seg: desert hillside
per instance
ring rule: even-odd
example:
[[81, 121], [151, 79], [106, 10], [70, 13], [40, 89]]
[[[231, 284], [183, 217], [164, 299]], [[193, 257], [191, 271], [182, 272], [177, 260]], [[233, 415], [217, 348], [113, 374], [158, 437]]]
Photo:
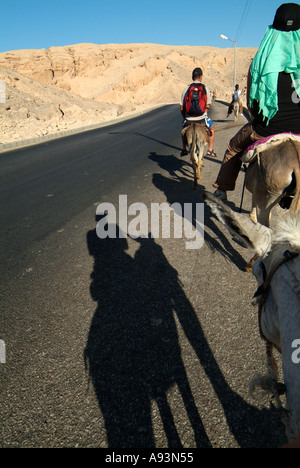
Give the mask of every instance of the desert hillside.
[[[0, 144], [46, 135], [103, 123], [124, 116], [160, 105], [179, 102], [183, 88], [190, 82], [192, 69], [200, 65], [204, 72], [204, 82], [211, 91], [215, 90], [218, 99], [229, 100], [233, 86], [234, 55], [233, 48], [224, 49], [211, 47], [173, 46], [150, 44], [131, 44], [115, 45], [77, 44], [77, 45], [37, 50], [20, 50], [0, 53], [0, 78], [1, 82], [0, 119]], [[256, 52], [255, 48], [237, 48], [237, 82], [242, 90], [246, 90], [246, 79], [249, 66]]]

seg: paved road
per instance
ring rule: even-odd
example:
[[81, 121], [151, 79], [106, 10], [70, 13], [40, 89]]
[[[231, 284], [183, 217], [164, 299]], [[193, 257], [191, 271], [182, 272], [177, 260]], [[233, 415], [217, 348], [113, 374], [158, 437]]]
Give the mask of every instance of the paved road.
[[[252, 377], [265, 369], [264, 348], [258, 334], [256, 312], [251, 303], [256, 281], [242, 270], [252, 254], [235, 243], [205, 207], [205, 240], [201, 249], [187, 250], [185, 238], [115, 238], [99, 239], [96, 234], [96, 207], [105, 201], [118, 208], [119, 195], [127, 195], [128, 207], [139, 201], [150, 211], [152, 203], [200, 203], [203, 186], [210, 190], [219, 168], [227, 141], [246, 120], [240, 116], [237, 124], [226, 118], [227, 107], [215, 102], [210, 113], [215, 122], [217, 159], [206, 158], [202, 183], [198, 191], [193, 190], [191, 166], [187, 158], [180, 158], [180, 117], [177, 106], [168, 106], [135, 119], [87, 133], [29, 148], [0, 155], [1, 179], [1, 300], [0, 339], [6, 342], [6, 364], [0, 364], [1, 408], [0, 447], [202, 448], [277, 447], [285, 441], [283, 430], [268, 398], [261, 394], [257, 400], [248, 395], [248, 384]], [[239, 205], [243, 178], [241, 173], [236, 191], [230, 196], [228, 204], [235, 209]], [[243, 210], [250, 210], [250, 197], [246, 194]]]

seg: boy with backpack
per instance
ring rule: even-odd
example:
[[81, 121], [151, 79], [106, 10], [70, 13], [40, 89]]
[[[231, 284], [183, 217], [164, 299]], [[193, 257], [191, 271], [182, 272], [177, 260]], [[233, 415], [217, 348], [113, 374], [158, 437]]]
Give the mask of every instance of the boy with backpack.
[[[195, 121], [204, 125], [205, 125], [209, 134], [209, 147], [207, 152], [207, 156], [217, 157], [213, 149], [214, 135], [215, 134], [214, 127], [212, 120], [208, 118], [207, 113], [211, 103], [211, 95], [209, 90], [202, 82], [203, 73], [201, 68], [194, 68], [192, 75], [193, 83], [186, 87], [183, 91], [180, 104], [181, 104], [181, 113], [183, 117], [183, 129]], [[188, 154], [186, 147], [187, 144], [185, 135], [182, 135], [182, 142], [183, 148], [180, 156], [184, 156]]]

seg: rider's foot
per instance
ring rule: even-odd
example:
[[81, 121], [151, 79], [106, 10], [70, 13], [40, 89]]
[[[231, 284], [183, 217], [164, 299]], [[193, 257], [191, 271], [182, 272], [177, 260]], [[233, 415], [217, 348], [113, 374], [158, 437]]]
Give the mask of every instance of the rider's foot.
[[225, 191], [217, 190], [214, 192], [214, 196], [220, 200], [227, 200], [227, 193]]
[[206, 156], [217, 157], [217, 156], [213, 149], [212, 150], [208, 150], [206, 154]]

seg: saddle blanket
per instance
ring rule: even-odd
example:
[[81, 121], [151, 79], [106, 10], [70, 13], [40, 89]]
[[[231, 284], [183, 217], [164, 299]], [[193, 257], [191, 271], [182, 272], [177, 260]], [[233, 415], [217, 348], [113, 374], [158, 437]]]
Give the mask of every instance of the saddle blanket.
[[290, 140], [300, 143], [300, 135], [286, 132], [287, 133], [283, 133], [269, 136], [255, 142], [246, 149], [243, 153], [241, 157], [242, 162], [246, 163], [250, 163], [254, 162], [258, 154], [263, 151], [267, 149], [271, 146], [275, 146], [283, 142]]

